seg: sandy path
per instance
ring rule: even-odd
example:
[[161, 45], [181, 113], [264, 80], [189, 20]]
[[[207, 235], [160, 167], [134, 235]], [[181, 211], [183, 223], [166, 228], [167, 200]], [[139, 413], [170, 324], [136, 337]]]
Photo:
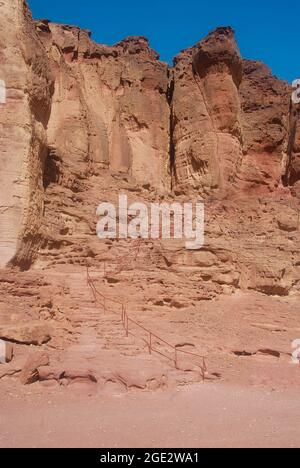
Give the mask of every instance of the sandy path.
[[231, 386], [206, 384], [208, 385], [191, 387], [160, 393], [136, 393], [107, 396], [100, 395], [85, 397], [73, 394], [65, 390], [59, 395], [33, 395], [21, 400], [10, 397], [1, 405], [0, 440], [0, 447], [123, 447], [177, 447], [300, 447], [300, 416], [299, 397], [296, 393], [272, 392], [260, 388], [246, 389]]

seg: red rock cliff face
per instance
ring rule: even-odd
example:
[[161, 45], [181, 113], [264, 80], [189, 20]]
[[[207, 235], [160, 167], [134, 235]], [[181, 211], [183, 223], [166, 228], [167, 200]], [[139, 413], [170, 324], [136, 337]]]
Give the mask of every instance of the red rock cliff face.
[[232, 192], [248, 193], [252, 190], [259, 192], [273, 191], [279, 186], [286, 167], [289, 133], [289, 112], [291, 89], [287, 84], [273, 77], [267, 67], [260, 63], [242, 60], [231, 28], [219, 28], [193, 48], [183, 52], [175, 60], [174, 75], [173, 120], [173, 132], [176, 181], [185, 191], [192, 187], [204, 195], [226, 196]]
[[291, 87], [273, 76], [263, 64], [242, 59], [231, 28], [218, 28], [192, 48], [182, 52], [175, 59], [173, 69], [161, 62], [144, 37], [129, 38], [112, 47], [93, 43], [88, 31], [65, 25], [58, 25], [44, 20], [33, 22], [24, 1], [15, 0], [0, 7], [7, 27], [1, 31], [1, 79], [6, 81], [7, 103], [1, 106], [1, 159], [4, 163], [1, 180], [7, 189], [1, 193], [2, 219], [0, 237], [3, 254], [1, 258], [2, 266], [12, 263], [27, 269], [38, 258], [37, 266], [45, 260], [60, 261], [70, 254], [70, 261], [78, 261], [90, 251], [83, 239], [95, 238], [95, 209], [100, 200], [112, 201], [121, 190], [149, 201], [189, 196], [214, 200], [256, 199], [257, 195], [289, 198], [291, 193], [297, 196], [299, 181], [299, 122], [297, 109], [291, 105]]
[[62, 26], [39, 22], [36, 27], [46, 48], [55, 78], [55, 90], [48, 133], [49, 145], [55, 148], [57, 156], [63, 159], [66, 164], [73, 167], [73, 173], [76, 177], [81, 166], [84, 176], [90, 161], [95, 170], [109, 169], [113, 172], [121, 172], [129, 174], [141, 185], [148, 183], [162, 190], [170, 184], [167, 177], [169, 146], [169, 130], [170, 112], [167, 100], [168, 80], [168, 67], [158, 61], [158, 55], [149, 48], [148, 42], [145, 38], [139, 37], [125, 40], [114, 47], [100, 46], [91, 41], [88, 32], [66, 26]]
[[0, 211], [1, 215], [0, 232], [0, 268], [10, 262], [19, 264], [25, 267], [30, 264], [36, 252], [43, 210], [44, 192], [42, 181], [47, 150], [46, 137], [46, 130], [50, 114], [52, 89], [52, 82], [48, 58], [42, 45], [36, 34], [35, 28], [26, 5], [22, 0], [11, 0], [0, 4], [0, 15], [2, 24], [0, 32], [0, 78], [4, 83], [6, 91], [6, 102], [0, 105], [0, 158], [1, 162], [0, 181]]
[[289, 130], [288, 155], [288, 159], [286, 168], [286, 172], [284, 180], [285, 185], [289, 186], [293, 186], [293, 193], [298, 199], [300, 196], [300, 105], [292, 104], [291, 105], [290, 113]]
[[271, 72], [262, 62], [244, 61], [243, 70], [243, 78], [240, 90], [242, 113], [241, 123], [243, 136], [243, 159], [239, 176], [242, 187], [260, 192], [268, 191], [272, 192], [282, 185], [282, 178], [284, 177], [287, 165], [290, 130], [289, 121], [290, 115], [291, 89], [288, 84], [272, 76]]
[[216, 191], [225, 195], [233, 185], [241, 166], [242, 160], [241, 105], [239, 95], [239, 88], [242, 78], [242, 61], [234, 37], [233, 31], [229, 28], [220, 28], [211, 34], [192, 49], [185, 51], [175, 59], [174, 78], [174, 94], [172, 103], [173, 111], [173, 134], [175, 161], [175, 180], [185, 191], [192, 187], [202, 195], [211, 195]]
[[[289, 356], [290, 342], [297, 330], [300, 286], [300, 153], [299, 108], [291, 103], [292, 87], [274, 77], [266, 66], [261, 63], [242, 59], [231, 27], [218, 28], [193, 47], [180, 53], [171, 67], [162, 63], [144, 37], [132, 37], [110, 47], [94, 43], [88, 31], [43, 20], [33, 21], [24, 0], [0, 1], [0, 162], [0, 338], [20, 345], [43, 344], [51, 355], [51, 369], [41, 364], [41, 373], [35, 371], [33, 377], [68, 384], [77, 378], [143, 389], [163, 386], [170, 369], [153, 374], [144, 337], [124, 337], [120, 306], [138, 323], [145, 324], [181, 349], [201, 349], [214, 360], [217, 356], [238, 374], [229, 357], [233, 350], [243, 357], [246, 343], [252, 342], [255, 350], [272, 349], [276, 332], [278, 348]], [[129, 239], [98, 239], [96, 235], [96, 209], [100, 202], [118, 203], [119, 193], [128, 195], [129, 202], [188, 201], [205, 200], [205, 246], [198, 250], [187, 250], [182, 239], [144, 239], [136, 244]], [[87, 284], [87, 264], [99, 294], [97, 301]], [[188, 368], [188, 375], [179, 376], [179, 384], [200, 377]], [[0, 376], [13, 375], [21, 369], [5, 368]], [[253, 378], [253, 367], [244, 369], [244, 361], [240, 368]], [[170, 350], [157, 341], [157, 349], [169, 354]], [[22, 380], [28, 380], [28, 365], [23, 367]], [[95, 365], [97, 378], [88, 370]]]

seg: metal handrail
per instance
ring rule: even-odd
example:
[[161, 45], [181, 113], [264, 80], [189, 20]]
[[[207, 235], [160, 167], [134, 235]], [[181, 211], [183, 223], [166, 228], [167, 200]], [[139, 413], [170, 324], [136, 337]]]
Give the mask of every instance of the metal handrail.
[[[124, 302], [109, 298], [99, 291], [97, 289], [94, 284], [95, 279], [91, 278], [88, 265], [87, 266], [87, 283], [91, 289], [96, 303], [99, 303], [97, 296], [101, 297], [103, 301], [102, 306], [105, 314], [107, 310], [107, 303], [110, 302], [121, 306], [121, 321], [127, 337], [130, 335], [143, 340], [147, 345], [149, 349], [149, 354], [156, 353], [175, 363], [175, 368], [179, 370], [178, 363], [178, 353], [179, 353], [195, 357], [202, 360], [202, 364], [194, 364], [200, 369], [203, 382], [205, 381], [205, 374], [207, 371], [207, 367], [205, 357], [201, 355], [180, 349], [163, 339], [146, 327], [140, 324], [128, 316]], [[174, 359], [158, 350], [153, 347], [153, 338], [166, 345], [174, 351]], [[136, 337], [129, 329], [129, 325], [130, 323], [134, 325], [145, 332], [149, 335], [149, 341], [140, 337]], [[135, 257], [135, 261], [139, 254], [141, 244], [138, 241], [137, 246], [137, 251]]]

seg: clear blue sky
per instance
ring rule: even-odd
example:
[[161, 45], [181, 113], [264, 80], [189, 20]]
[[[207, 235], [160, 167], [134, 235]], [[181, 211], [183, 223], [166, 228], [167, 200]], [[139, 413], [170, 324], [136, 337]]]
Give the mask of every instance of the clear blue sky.
[[56, 22], [71, 24], [92, 30], [94, 40], [101, 43], [113, 44], [130, 35], [142, 35], [148, 37], [152, 46], [160, 55], [162, 60], [172, 62], [173, 57], [181, 50], [192, 45], [201, 39], [211, 30], [218, 26], [231, 26], [235, 29], [237, 38], [242, 54], [246, 58], [262, 60], [271, 67], [275, 75], [290, 81], [300, 77], [300, 35], [300, 3], [296, 1], [260, 0], [148, 0], [47, 0], [27, 0], [35, 18], [46, 18]]

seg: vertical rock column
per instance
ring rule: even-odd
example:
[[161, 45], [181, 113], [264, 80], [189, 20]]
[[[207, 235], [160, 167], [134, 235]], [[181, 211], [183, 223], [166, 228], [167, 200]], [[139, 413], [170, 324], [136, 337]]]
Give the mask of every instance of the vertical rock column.
[[284, 177], [284, 181], [286, 185], [295, 186], [293, 191], [297, 198], [300, 198], [300, 104], [295, 104], [291, 103], [289, 126], [288, 153], [288, 160], [285, 178]]
[[43, 207], [43, 191], [42, 178], [44, 159], [47, 151], [46, 138], [46, 128], [50, 113], [51, 101], [51, 78], [48, 66], [48, 61], [43, 48], [35, 32], [30, 14], [26, 4], [23, 0], [11, 0], [4, 2], [0, 2], [0, 16], [2, 20], [2, 26], [0, 30], [0, 78], [2, 87], [0, 107], [0, 159], [1, 163], [0, 182], [0, 267], [4, 267], [10, 262], [18, 265], [22, 268], [27, 268], [33, 259], [38, 242], [38, 235]]
[[229, 187], [232, 186], [242, 160], [242, 139], [240, 125], [240, 103], [238, 90], [242, 77], [242, 60], [231, 28], [219, 28], [210, 34], [196, 46], [183, 52], [175, 59], [174, 74], [173, 117], [173, 138], [175, 157], [175, 174], [177, 189], [185, 192], [189, 187], [195, 189], [202, 195], [217, 194], [226, 195]]

